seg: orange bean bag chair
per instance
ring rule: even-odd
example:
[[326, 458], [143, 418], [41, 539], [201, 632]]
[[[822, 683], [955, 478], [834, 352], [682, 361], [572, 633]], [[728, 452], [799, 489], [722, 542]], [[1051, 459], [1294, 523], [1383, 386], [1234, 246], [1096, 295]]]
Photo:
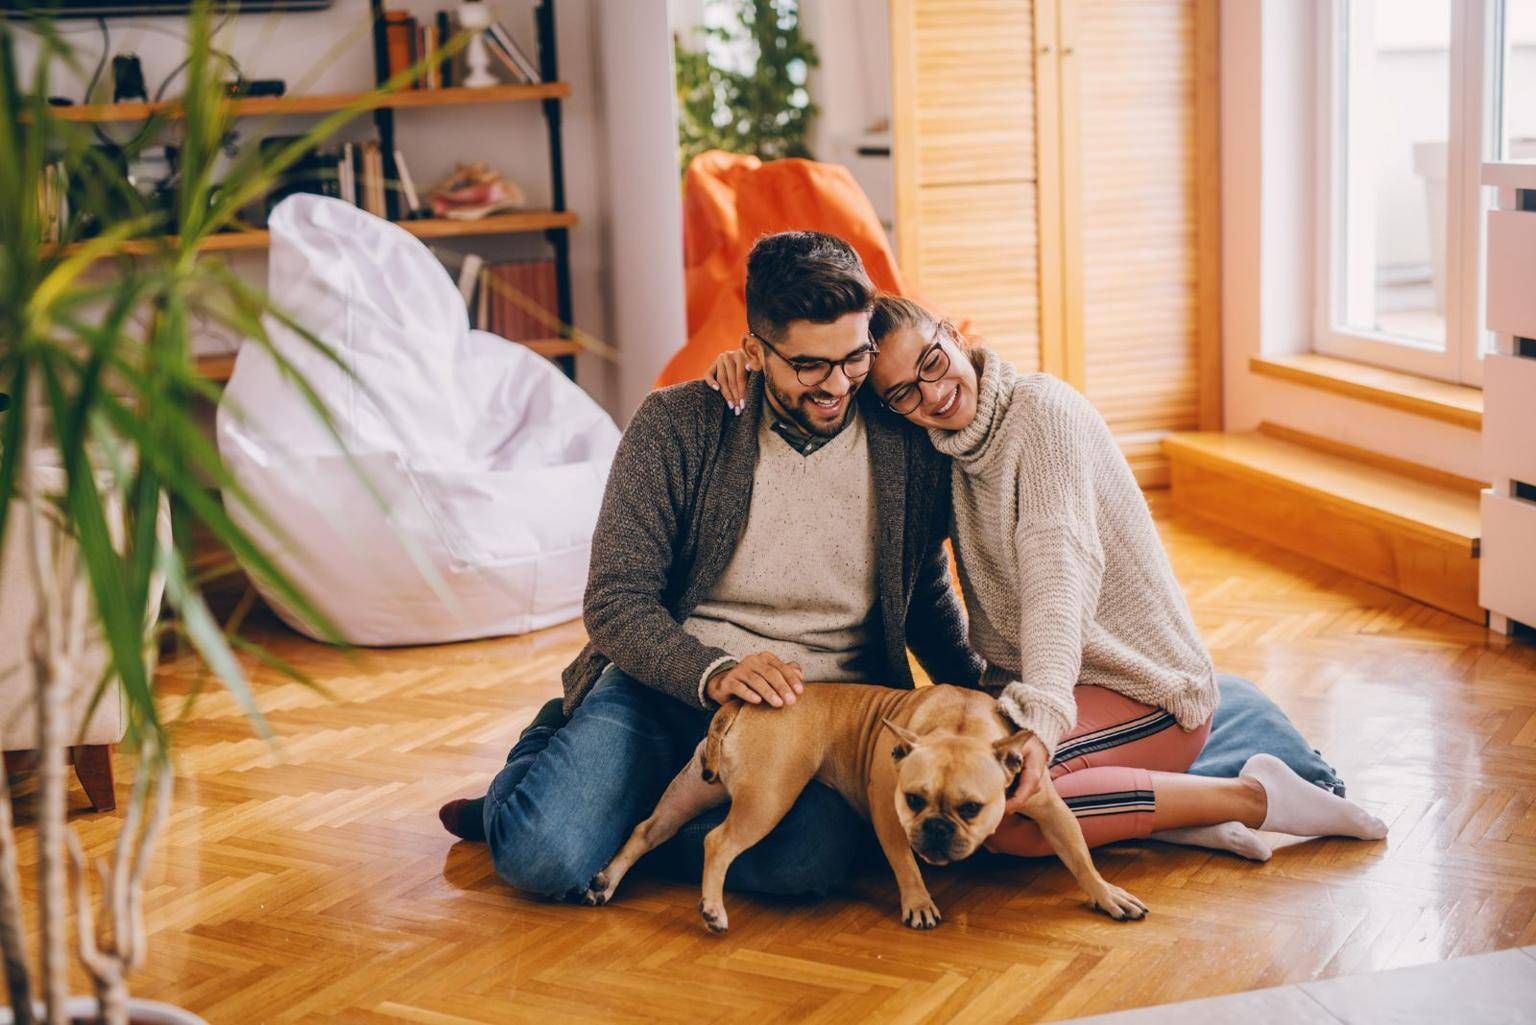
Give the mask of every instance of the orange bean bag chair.
[[875, 286], [884, 291], [906, 295], [888, 240], [872, 205], [846, 167], [800, 159], [785, 159], [765, 163], [754, 157], [709, 150], [691, 161], [684, 178], [684, 243], [688, 338], [654, 382], [657, 388], [701, 378], [720, 353], [737, 347], [746, 329], [744, 291], [746, 256], [761, 235], [789, 230], [818, 230], [846, 239], [859, 254]]

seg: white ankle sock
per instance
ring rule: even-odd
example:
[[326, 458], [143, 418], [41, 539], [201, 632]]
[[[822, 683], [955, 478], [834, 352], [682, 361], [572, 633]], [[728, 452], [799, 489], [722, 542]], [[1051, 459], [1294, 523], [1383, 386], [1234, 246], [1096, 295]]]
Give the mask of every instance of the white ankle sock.
[[1239, 775], [1256, 780], [1266, 791], [1268, 807], [1266, 817], [1260, 828], [1300, 836], [1345, 836], [1363, 839], [1383, 839], [1387, 833], [1387, 826], [1383, 821], [1354, 804], [1304, 780], [1275, 756], [1261, 753], [1249, 758]]
[[1269, 860], [1272, 854], [1269, 844], [1255, 831], [1236, 821], [1216, 825], [1165, 830], [1150, 834], [1149, 839], [1180, 845], [1227, 851], [1248, 859], [1263, 862]]

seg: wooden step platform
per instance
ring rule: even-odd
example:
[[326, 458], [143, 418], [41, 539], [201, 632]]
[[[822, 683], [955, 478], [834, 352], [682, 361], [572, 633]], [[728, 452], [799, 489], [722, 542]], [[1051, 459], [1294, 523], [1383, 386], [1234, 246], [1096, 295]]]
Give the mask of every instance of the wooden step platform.
[[1170, 460], [1172, 495], [1178, 507], [1315, 559], [1464, 618], [1483, 623], [1486, 613], [1477, 605], [1480, 516], [1476, 484], [1405, 466], [1386, 466], [1349, 455], [1344, 447], [1326, 442], [1328, 449], [1262, 431], [1246, 433], [1193, 432], [1170, 435], [1163, 444]]

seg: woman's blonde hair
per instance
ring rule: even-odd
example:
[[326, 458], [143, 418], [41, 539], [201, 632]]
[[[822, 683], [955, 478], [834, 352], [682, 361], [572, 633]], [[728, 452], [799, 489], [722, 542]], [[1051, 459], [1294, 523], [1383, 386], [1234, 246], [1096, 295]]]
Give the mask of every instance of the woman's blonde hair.
[[870, 338], [877, 345], [895, 330], [912, 329], [926, 333], [941, 325], [947, 326], [952, 340], [967, 356], [979, 374], [983, 361], [978, 340], [970, 339], [949, 321], [940, 317], [913, 300], [889, 293], [879, 293], [874, 300], [869, 327]]
[[877, 344], [896, 329], [908, 328], [926, 331], [935, 326], [940, 319], [919, 304], [907, 298], [887, 293], [880, 293], [874, 300], [869, 326], [870, 337]]

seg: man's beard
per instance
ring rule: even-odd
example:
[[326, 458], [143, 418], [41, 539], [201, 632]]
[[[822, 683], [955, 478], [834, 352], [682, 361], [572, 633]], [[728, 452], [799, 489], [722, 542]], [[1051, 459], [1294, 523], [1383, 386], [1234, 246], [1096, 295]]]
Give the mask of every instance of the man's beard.
[[775, 407], [780, 416], [790, 421], [803, 433], [828, 438], [837, 436], [848, 424], [855, 410], [856, 389], [850, 390], [842, 417], [836, 424], [829, 426], [813, 421], [804, 405], [816, 391], [807, 392], [800, 403], [794, 403], [781, 392], [773, 380], [765, 376], [765, 384]]

